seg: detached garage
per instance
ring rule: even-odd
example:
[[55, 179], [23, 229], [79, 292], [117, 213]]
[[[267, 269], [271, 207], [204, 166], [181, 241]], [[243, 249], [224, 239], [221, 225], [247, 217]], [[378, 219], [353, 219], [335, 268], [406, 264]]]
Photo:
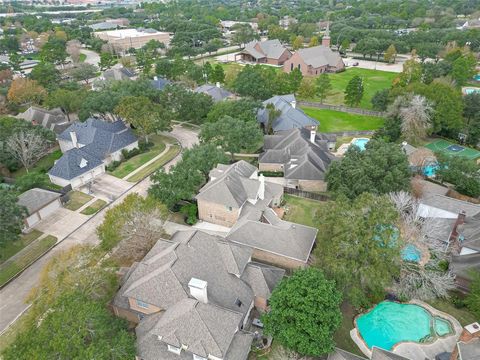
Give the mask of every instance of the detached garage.
[[59, 193], [38, 188], [34, 188], [23, 193], [19, 196], [18, 204], [25, 207], [27, 209], [28, 215], [24, 220], [25, 224], [25, 229], [28, 230], [41, 220], [49, 216], [50, 215], [62, 206], [60, 199], [61, 195]]

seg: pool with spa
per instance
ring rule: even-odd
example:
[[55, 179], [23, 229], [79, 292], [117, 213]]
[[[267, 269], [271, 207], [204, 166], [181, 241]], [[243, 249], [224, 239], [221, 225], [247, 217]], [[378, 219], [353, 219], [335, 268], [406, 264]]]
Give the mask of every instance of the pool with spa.
[[419, 343], [430, 342], [436, 339], [436, 338], [453, 334], [453, 329], [452, 325], [449, 321], [438, 316], [434, 316], [425, 308], [419, 305], [413, 304], [403, 304], [389, 301], [385, 301], [378, 304], [370, 311], [357, 317], [355, 321], [356, 327], [361, 337], [369, 349], [375, 346], [387, 350], [392, 350], [396, 344], [403, 342], [415, 342]]

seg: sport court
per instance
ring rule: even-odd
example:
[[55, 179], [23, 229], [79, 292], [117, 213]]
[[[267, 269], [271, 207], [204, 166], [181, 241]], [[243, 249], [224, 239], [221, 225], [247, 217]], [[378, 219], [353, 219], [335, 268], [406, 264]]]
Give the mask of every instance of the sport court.
[[428, 144], [424, 146], [434, 152], [440, 152], [444, 153], [448, 155], [461, 157], [473, 160], [480, 158], [480, 151], [450, 142], [442, 139], [443, 140], [438, 140]]

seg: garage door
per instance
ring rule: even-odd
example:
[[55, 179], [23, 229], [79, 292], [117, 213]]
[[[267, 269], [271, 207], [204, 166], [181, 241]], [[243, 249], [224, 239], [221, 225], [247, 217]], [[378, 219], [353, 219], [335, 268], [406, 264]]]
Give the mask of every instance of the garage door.
[[60, 208], [60, 201], [58, 200], [56, 200], [40, 210], [39, 213], [41, 218], [43, 219], [47, 217], [54, 212], [59, 208]]
[[29, 228], [36, 224], [40, 219], [38, 213], [33, 213], [35, 214], [30, 215], [26, 220], [27, 223]]

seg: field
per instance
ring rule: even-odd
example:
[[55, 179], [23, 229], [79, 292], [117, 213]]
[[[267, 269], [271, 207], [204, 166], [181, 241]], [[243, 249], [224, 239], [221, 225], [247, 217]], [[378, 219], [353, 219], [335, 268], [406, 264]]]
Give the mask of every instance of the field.
[[460, 150], [455, 152], [454, 148], [455, 144], [446, 140], [438, 140], [428, 144], [425, 147], [435, 152], [440, 152], [444, 153], [448, 155], [462, 157], [473, 160], [480, 158], [480, 151], [471, 148], [460, 146], [456, 149]]
[[[327, 104], [336, 105], [344, 105], [344, 92], [349, 81], [356, 75], [360, 76], [363, 80], [364, 88], [364, 93], [363, 98], [359, 106], [361, 108], [372, 109], [371, 99], [377, 91], [390, 88], [393, 80], [398, 75], [397, 73], [366, 69], [354, 68], [348, 68], [346, 71], [334, 74], [329, 74], [332, 86], [332, 89], [324, 102]], [[304, 99], [302, 100], [319, 101], [318, 97], [311, 99]]]
[[320, 122], [320, 131], [323, 132], [356, 131], [367, 130], [375, 130], [383, 126], [384, 122], [384, 119], [379, 117], [355, 114], [341, 112], [325, 109], [302, 107], [302, 108], [306, 114], [316, 119]]

